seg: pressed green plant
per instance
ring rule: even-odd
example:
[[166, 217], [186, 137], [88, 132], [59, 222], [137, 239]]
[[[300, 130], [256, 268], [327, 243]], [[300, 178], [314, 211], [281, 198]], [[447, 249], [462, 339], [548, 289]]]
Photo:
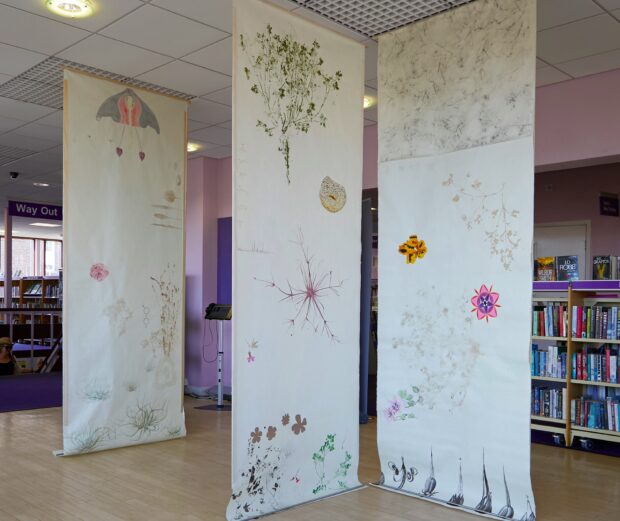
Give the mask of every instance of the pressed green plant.
[[131, 431], [129, 435], [130, 437], [138, 440], [148, 436], [153, 432], [158, 431], [162, 423], [166, 417], [165, 407], [157, 408], [149, 404], [138, 402], [135, 407], [127, 410], [128, 426]]
[[325, 466], [328, 455], [336, 450], [335, 443], [336, 434], [328, 434], [323, 444], [317, 452], [313, 453], [312, 457], [317, 475], [319, 480], [316, 486], [312, 491], [313, 495], [332, 487], [332, 483], [336, 481], [336, 490], [342, 490], [347, 488], [345, 480], [351, 466], [352, 455], [346, 450], [343, 459], [338, 465], [336, 470], [330, 478], [328, 475]]
[[106, 427], [96, 427], [98, 428], [89, 427], [71, 436], [71, 440], [74, 450], [79, 453], [91, 452], [100, 448], [102, 442], [112, 438], [112, 431]]
[[271, 137], [277, 134], [279, 138], [279, 150], [283, 155], [287, 180], [290, 184], [291, 147], [290, 142], [291, 136], [300, 133], [308, 134], [313, 122], [326, 127], [327, 118], [323, 112], [330, 93], [334, 90], [339, 90], [343, 72], [337, 71], [331, 75], [323, 70], [324, 61], [319, 54], [320, 44], [315, 40], [309, 45], [299, 42], [290, 34], [281, 35], [273, 31], [272, 26], [267, 24], [266, 31], [257, 33], [254, 41], [248, 42], [244, 35], [240, 35], [240, 46], [248, 58], [249, 66], [244, 67], [245, 76], [252, 84], [250, 90], [263, 98], [265, 106], [265, 118], [257, 120], [257, 126], [261, 128]]

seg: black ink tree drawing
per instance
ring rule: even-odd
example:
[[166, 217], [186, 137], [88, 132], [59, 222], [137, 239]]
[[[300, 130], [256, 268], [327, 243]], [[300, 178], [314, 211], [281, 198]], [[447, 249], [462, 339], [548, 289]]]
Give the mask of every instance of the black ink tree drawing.
[[339, 296], [338, 290], [343, 286], [343, 281], [334, 281], [332, 271], [323, 272], [315, 263], [313, 257], [309, 255], [304, 245], [303, 235], [300, 233], [298, 241], [294, 242], [301, 248], [304, 260], [299, 263], [300, 283], [295, 284], [288, 280], [285, 285], [279, 285], [273, 280], [267, 280], [255, 279], [265, 283], [266, 287], [277, 289], [283, 296], [281, 301], [290, 301], [297, 310], [295, 315], [289, 319], [290, 326], [294, 327], [301, 318], [303, 328], [305, 324], [309, 324], [315, 332], [325, 334], [333, 341], [339, 341], [328, 322], [323, 301], [329, 294]]
[[240, 35], [240, 44], [249, 61], [249, 67], [244, 67], [246, 78], [252, 82], [251, 91], [262, 97], [265, 105], [265, 120], [257, 120], [257, 126], [263, 129], [271, 138], [275, 132], [279, 134], [279, 152], [283, 153], [287, 180], [290, 184], [290, 139], [293, 134], [301, 133], [307, 134], [314, 122], [325, 128], [327, 120], [323, 110], [331, 92], [339, 89], [342, 72], [337, 70], [333, 75], [326, 74], [323, 69], [324, 61], [319, 54], [320, 45], [315, 39], [310, 46], [300, 42], [290, 34], [281, 35], [274, 32], [271, 25], [267, 25], [265, 32], [257, 33], [255, 39], [249, 43], [244, 35]]

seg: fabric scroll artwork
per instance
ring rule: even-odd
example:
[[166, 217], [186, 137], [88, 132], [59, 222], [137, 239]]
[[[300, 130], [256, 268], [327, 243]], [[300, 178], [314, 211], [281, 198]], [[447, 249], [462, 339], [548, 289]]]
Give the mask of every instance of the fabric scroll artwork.
[[64, 401], [64, 454], [69, 455], [182, 437], [185, 433], [183, 402], [184, 211], [186, 158], [185, 147], [187, 102], [125, 86], [72, 71], [65, 71], [64, 272]]
[[227, 512], [228, 520], [248, 519], [357, 488], [360, 258], [364, 46], [273, 6], [254, 0], [234, 1], [234, 69], [233, 80], [234, 117], [233, 388], [233, 450], [232, 493]]
[[535, 5], [533, 0], [479, 0], [379, 37], [379, 190], [380, 206], [378, 436], [382, 487], [481, 514], [503, 519], [536, 520], [530, 477], [530, 383], [529, 360], [533, 214], [533, 121], [535, 70]]

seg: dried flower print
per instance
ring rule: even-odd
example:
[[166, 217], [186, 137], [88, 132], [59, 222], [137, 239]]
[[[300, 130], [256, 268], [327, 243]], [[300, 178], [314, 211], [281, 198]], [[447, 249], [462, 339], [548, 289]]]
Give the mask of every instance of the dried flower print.
[[463, 206], [461, 218], [468, 230], [480, 229], [489, 245], [491, 255], [499, 257], [505, 270], [510, 272], [514, 258], [514, 252], [520, 244], [521, 239], [517, 230], [517, 224], [520, 214], [518, 210], [509, 208], [505, 202], [505, 184], [496, 190], [485, 190], [480, 180], [473, 180], [470, 174], [461, 177], [460, 187], [453, 173], [441, 183], [445, 187], [453, 191], [452, 203]]
[[177, 326], [179, 318], [180, 302], [180, 289], [173, 281], [173, 275], [175, 272], [175, 267], [169, 265], [159, 277], [151, 277], [154, 287], [160, 298], [160, 325], [159, 329], [151, 333], [151, 337], [143, 343], [144, 347], [150, 347], [154, 350], [159, 347], [165, 356], [170, 356], [173, 348], [177, 347]]
[[90, 271], [90, 277], [99, 282], [101, 282], [107, 278], [109, 274], [109, 271], [106, 266], [102, 263], [96, 263], [91, 266]]
[[284, 414], [281, 420], [281, 422], [283, 426], [287, 426], [289, 424], [290, 420], [290, 415], [288, 414]]
[[269, 426], [267, 430], [267, 434], [266, 436], [269, 441], [273, 440], [276, 436], [277, 432], [277, 428], [274, 426]]
[[302, 421], [301, 415], [297, 414], [295, 417], [295, 424], [293, 424], [292, 429], [295, 435], [299, 435], [306, 431], [307, 420], [306, 420], [305, 416]]
[[389, 401], [388, 406], [383, 411], [385, 418], [390, 421], [403, 421], [415, 418], [415, 415], [411, 411], [416, 405], [422, 401], [419, 395], [420, 391], [418, 387], [414, 386], [410, 386], [410, 390], [403, 389], [398, 392], [398, 396]]
[[268, 24], [264, 32], [256, 34], [256, 38], [249, 40], [244, 34], [240, 35], [240, 45], [246, 56], [249, 66], [244, 67], [245, 76], [251, 83], [250, 90], [263, 99], [265, 110], [265, 118], [257, 120], [257, 126], [271, 137], [278, 132], [279, 144], [278, 151], [283, 155], [287, 180], [290, 184], [291, 147], [289, 142], [292, 136], [300, 133], [307, 134], [315, 122], [324, 128], [328, 119], [324, 113], [325, 106], [331, 92], [339, 89], [342, 76], [341, 71], [337, 71], [332, 75], [326, 73], [323, 68], [325, 62], [319, 53], [320, 45], [316, 40], [309, 45], [296, 40], [292, 34], [281, 35], [274, 32], [272, 26]]
[[315, 495], [325, 491], [332, 490], [338, 491], [347, 489], [346, 479], [352, 464], [352, 455], [342, 447], [341, 449], [344, 453], [340, 462], [337, 462], [335, 466], [328, 461], [330, 455], [336, 451], [335, 438], [336, 440], [336, 434], [328, 434], [324, 442], [317, 452], [313, 453], [312, 459], [318, 479], [318, 482], [311, 492]]
[[424, 240], [419, 240], [417, 235], [411, 235], [406, 242], [402, 243], [399, 247], [398, 252], [405, 256], [406, 264], [414, 264], [417, 259], [421, 259], [425, 256], [427, 252], [427, 248]]
[[303, 255], [303, 260], [298, 267], [302, 279], [296, 284], [288, 280], [282, 285], [277, 284], [274, 280], [255, 279], [265, 284], [269, 288], [273, 288], [283, 295], [282, 301], [291, 302], [296, 310], [295, 315], [289, 319], [289, 324], [293, 329], [301, 319], [301, 329], [308, 323], [316, 333], [322, 333], [326, 335], [333, 341], [338, 342], [338, 338], [331, 329], [328, 319], [324, 300], [329, 296], [338, 296], [343, 283], [342, 281], [334, 281], [332, 271], [322, 271], [309, 254], [304, 245], [303, 236], [301, 232], [297, 243]]
[[263, 433], [257, 426], [253, 432], [251, 432], [250, 436], [252, 443], [257, 443], [261, 441], [261, 438]]
[[472, 312], [476, 312], [478, 321], [484, 319], [488, 322], [489, 318], [493, 318], [497, 317], [497, 308], [502, 307], [497, 303], [499, 299], [499, 293], [493, 291], [493, 285], [489, 289], [483, 284], [479, 290], [474, 290], [475, 294], [471, 299], [471, 303], [473, 306]]
[[133, 311], [128, 306], [124, 299], [119, 299], [114, 303], [104, 308], [103, 314], [109, 318], [111, 324], [119, 337], [123, 335], [126, 331], [127, 323], [133, 316]]

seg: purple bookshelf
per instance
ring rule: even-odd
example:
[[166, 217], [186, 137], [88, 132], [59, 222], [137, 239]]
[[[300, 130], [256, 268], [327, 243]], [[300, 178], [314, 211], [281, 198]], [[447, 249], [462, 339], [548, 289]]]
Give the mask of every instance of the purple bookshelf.
[[620, 291], [620, 280], [581, 280], [572, 282], [564, 281], [533, 281], [533, 291], [568, 291], [569, 285], [571, 286], [573, 290], [582, 291]]

